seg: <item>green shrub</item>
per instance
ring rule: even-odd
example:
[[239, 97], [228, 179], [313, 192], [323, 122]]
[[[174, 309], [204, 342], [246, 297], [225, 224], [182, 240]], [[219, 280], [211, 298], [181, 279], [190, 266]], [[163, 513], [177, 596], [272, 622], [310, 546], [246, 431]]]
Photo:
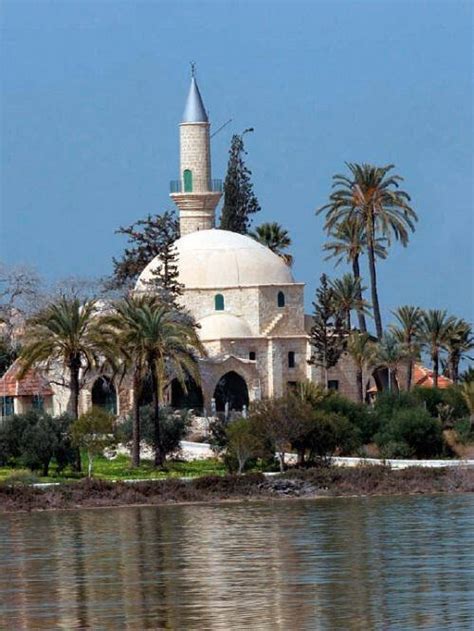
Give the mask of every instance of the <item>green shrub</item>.
[[73, 443], [76, 447], [86, 450], [88, 457], [88, 477], [92, 476], [93, 461], [94, 457], [102, 454], [107, 447], [111, 447], [115, 444], [114, 427], [114, 416], [110, 414], [105, 410], [99, 407], [94, 407], [87, 412], [83, 414], [71, 424], [71, 431]]
[[[163, 453], [165, 456], [178, 450], [181, 442], [185, 437], [191, 422], [191, 417], [188, 412], [183, 411], [177, 412], [168, 407], [162, 406], [159, 412], [162, 446]], [[140, 408], [140, 430], [142, 440], [152, 447], [154, 444], [154, 433], [153, 410], [151, 405], [149, 406], [144, 406]], [[119, 439], [124, 442], [128, 442], [132, 440], [132, 419], [130, 415], [118, 428], [119, 434]]]
[[443, 449], [442, 428], [439, 420], [431, 417], [427, 411], [419, 408], [398, 409], [375, 437], [376, 442], [383, 452], [410, 454], [420, 458], [425, 458], [441, 455]]
[[1, 484], [8, 486], [25, 486], [40, 482], [39, 481], [38, 477], [28, 470], [19, 469], [3, 480]]
[[413, 396], [417, 402], [421, 405], [434, 417], [438, 417], [438, 407], [440, 404], [449, 405], [452, 409], [452, 416], [455, 420], [469, 415], [469, 411], [459, 386], [453, 385], [446, 389], [434, 388], [428, 388], [418, 387], [413, 389]]
[[300, 433], [292, 442], [292, 447], [297, 450], [300, 456], [300, 461], [303, 462], [305, 453], [308, 452], [308, 462], [314, 462], [316, 458], [328, 458], [336, 453], [345, 454], [353, 452], [361, 445], [360, 430], [344, 416], [330, 412], [318, 410], [313, 413], [312, 417], [307, 420]]
[[227, 427], [227, 435], [228, 439], [227, 452], [230, 457], [234, 457], [238, 463], [237, 473], [241, 474], [249, 460], [257, 457], [260, 453], [262, 444], [255, 431], [253, 424], [249, 419], [242, 418], [230, 422]]
[[67, 464], [74, 462], [74, 451], [71, 445], [69, 429], [71, 419], [66, 415], [54, 418], [42, 412], [31, 410], [22, 415], [15, 415], [7, 419], [0, 427], [0, 465], [13, 465], [20, 464], [34, 470], [41, 470], [44, 476], [48, 475], [49, 467], [51, 460], [55, 459], [58, 465], [58, 471], [62, 470]]
[[454, 429], [458, 435], [459, 439], [462, 444], [467, 444], [474, 443], [474, 429], [471, 422], [470, 418], [463, 418], [457, 420], [454, 424]]
[[366, 443], [371, 442], [374, 434], [378, 431], [379, 427], [377, 421], [377, 417], [372, 414], [370, 409], [366, 405], [354, 402], [335, 392], [332, 393], [318, 405], [317, 409], [323, 410], [327, 412], [336, 414], [345, 417], [351, 424], [359, 429], [360, 434], [359, 438], [362, 443]]

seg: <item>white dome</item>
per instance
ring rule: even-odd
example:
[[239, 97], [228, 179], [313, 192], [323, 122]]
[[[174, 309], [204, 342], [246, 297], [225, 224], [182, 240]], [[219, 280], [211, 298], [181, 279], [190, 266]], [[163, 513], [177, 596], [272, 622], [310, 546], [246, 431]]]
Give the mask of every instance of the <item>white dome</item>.
[[[179, 281], [186, 287], [213, 288], [235, 287], [253, 285], [280, 285], [294, 282], [290, 269], [283, 260], [266, 247], [249, 237], [235, 232], [214, 229], [193, 232], [177, 240]], [[159, 264], [158, 256], [146, 266], [137, 282], [137, 288], [152, 278], [152, 272]]]
[[201, 327], [198, 331], [199, 336], [202, 341], [206, 341], [230, 338], [230, 339], [251, 337], [252, 333], [250, 327], [246, 321], [239, 317], [225, 312], [220, 312], [205, 317], [197, 322]]

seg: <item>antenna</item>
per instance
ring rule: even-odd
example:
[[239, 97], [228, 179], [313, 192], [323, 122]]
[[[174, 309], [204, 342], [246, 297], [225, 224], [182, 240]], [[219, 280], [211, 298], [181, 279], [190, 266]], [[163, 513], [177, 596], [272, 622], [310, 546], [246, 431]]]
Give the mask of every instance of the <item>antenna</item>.
[[212, 138], [224, 128], [231, 122], [232, 122], [232, 119], [229, 119], [229, 120], [219, 127], [215, 132], [211, 134], [210, 138]]

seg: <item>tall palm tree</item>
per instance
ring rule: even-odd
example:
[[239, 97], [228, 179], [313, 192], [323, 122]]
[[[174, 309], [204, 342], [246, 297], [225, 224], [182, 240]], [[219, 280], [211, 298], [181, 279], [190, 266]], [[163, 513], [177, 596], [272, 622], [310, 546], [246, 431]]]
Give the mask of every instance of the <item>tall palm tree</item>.
[[260, 243], [268, 248], [283, 259], [287, 265], [291, 266], [294, 258], [288, 253], [284, 251], [290, 247], [292, 242], [287, 230], [283, 229], [277, 222], [269, 222], [262, 224], [255, 229], [255, 231], [249, 232], [249, 235]]
[[366, 288], [361, 286], [360, 279], [356, 279], [352, 274], [348, 273], [342, 277], [331, 282], [331, 286], [334, 291], [334, 299], [336, 308], [343, 313], [346, 321], [346, 327], [349, 332], [351, 329], [351, 311], [354, 310], [361, 314], [367, 315], [370, 313], [368, 303], [362, 298], [363, 292]]
[[406, 354], [408, 364], [406, 388], [409, 392], [412, 386], [414, 361], [419, 355], [420, 346], [419, 340], [422, 312], [420, 308], [412, 306], [402, 306], [391, 312], [397, 320], [398, 325], [390, 325], [389, 330], [395, 338], [402, 346]]
[[386, 238], [388, 247], [393, 237], [405, 246], [408, 242], [410, 231], [414, 232], [414, 225], [417, 220], [417, 215], [409, 205], [410, 197], [405, 191], [399, 190], [399, 182], [403, 179], [398, 175], [388, 175], [395, 165], [380, 167], [367, 164], [346, 163], [350, 171], [350, 177], [338, 173], [333, 178], [333, 190], [329, 203], [317, 210], [318, 214], [326, 210], [325, 228], [329, 234], [342, 221], [356, 221], [362, 223], [366, 240], [371, 284], [371, 293], [377, 337], [382, 340], [383, 331], [377, 287], [375, 243], [378, 236]]
[[[351, 220], [345, 220], [340, 223], [335, 225], [328, 235], [334, 239], [324, 244], [323, 249], [329, 253], [325, 260], [336, 258], [335, 265], [336, 267], [344, 260], [352, 266], [352, 272], [355, 279], [362, 283], [362, 278], [360, 272], [360, 258], [366, 249], [367, 243], [365, 236], [364, 227], [363, 223], [355, 218]], [[385, 259], [387, 255], [387, 251], [383, 245], [386, 239], [376, 238], [374, 244], [375, 255], [380, 258]], [[364, 312], [357, 311], [359, 325], [359, 329], [363, 332], [367, 332], [367, 327]], [[360, 301], [364, 298], [361, 290], [359, 297]]]
[[356, 379], [359, 402], [363, 402], [365, 398], [363, 379], [364, 371], [368, 370], [375, 364], [376, 352], [376, 346], [368, 333], [354, 331], [350, 333], [347, 344], [347, 351], [353, 360], [356, 366]]
[[[164, 388], [167, 384], [171, 375], [175, 376], [186, 389], [186, 379], [190, 375], [197, 384], [200, 379], [196, 356], [205, 354], [204, 348], [198, 337], [195, 327], [178, 311], [160, 302], [158, 298], [149, 293], [128, 298], [115, 304], [115, 312], [104, 319], [115, 348], [120, 347], [128, 365], [133, 367], [134, 387], [138, 389], [138, 381], [143, 378], [145, 372], [151, 376], [154, 429], [155, 466], [160, 467], [165, 462], [162, 447], [159, 407]], [[139, 393], [137, 389], [134, 393], [134, 453], [136, 458], [139, 440]]]
[[406, 351], [401, 343], [400, 344], [396, 336], [390, 333], [385, 333], [377, 345], [376, 355], [376, 359], [378, 366], [388, 369], [388, 389], [390, 393], [394, 388], [398, 391], [398, 383], [397, 378], [398, 368], [401, 362], [406, 359]]
[[[101, 363], [108, 354], [108, 348], [103, 338], [95, 300], [87, 300], [83, 302], [79, 299], [63, 296], [56, 302], [50, 303], [36, 315], [27, 321], [26, 330], [20, 355], [21, 368], [18, 377], [22, 379], [31, 367], [41, 365], [47, 370], [56, 363], [62, 365], [68, 378], [63, 381], [70, 391], [70, 411], [75, 420], [79, 415], [79, 396], [87, 372]], [[77, 449], [75, 468], [81, 470], [80, 453]]]
[[472, 329], [469, 323], [463, 319], [456, 319], [450, 327], [445, 344], [445, 349], [448, 354], [447, 359], [448, 375], [456, 384], [459, 379], [459, 365], [462, 359], [466, 357], [472, 359], [466, 354], [474, 348], [474, 337], [472, 333]]
[[79, 397], [84, 377], [89, 370], [97, 366], [107, 353], [107, 346], [102, 335], [100, 319], [97, 312], [95, 299], [82, 302], [77, 298], [69, 298], [62, 296], [58, 301], [48, 305], [36, 315], [27, 321], [26, 331], [20, 356], [21, 369], [19, 375], [20, 380], [31, 367], [39, 364], [48, 369], [51, 365], [59, 363], [66, 369], [69, 378], [66, 382], [71, 394], [71, 414], [76, 419], [79, 415]]
[[438, 388], [439, 367], [440, 355], [442, 350], [448, 342], [451, 327], [455, 324], [455, 320], [452, 316], [448, 317], [446, 310], [435, 310], [423, 311], [421, 318], [421, 324], [420, 337], [422, 345], [430, 355], [432, 361], [433, 373], [434, 387]]

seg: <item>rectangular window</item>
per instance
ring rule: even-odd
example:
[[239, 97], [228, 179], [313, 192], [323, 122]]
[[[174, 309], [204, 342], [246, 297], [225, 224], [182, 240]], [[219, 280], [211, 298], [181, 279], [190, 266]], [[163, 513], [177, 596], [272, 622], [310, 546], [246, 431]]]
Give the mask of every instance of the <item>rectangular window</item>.
[[288, 392], [295, 392], [297, 388], [297, 382], [295, 381], [289, 381], [288, 380], [287, 385]]
[[256, 360], [256, 353], [254, 351], [250, 351], [249, 354], [249, 360], [254, 361]]
[[4, 397], [0, 397], [0, 413], [2, 417], [10, 416], [14, 414], [14, 398], [10, 396], [6, 396]]
[[339, 390], [339, 381], [337, 380], [328, 380], [328, 389], [331, 390], [335, 390], [335, 391]]
[[43, 411], [44, 409], [44, 398], [40, 395], [34, 395], [32, 398], [32, 408], [37, 411]]
[[288, 354], [288, 367], [290, 368], [294, 368], [295, 366], [295, 352], [291, 351]]

